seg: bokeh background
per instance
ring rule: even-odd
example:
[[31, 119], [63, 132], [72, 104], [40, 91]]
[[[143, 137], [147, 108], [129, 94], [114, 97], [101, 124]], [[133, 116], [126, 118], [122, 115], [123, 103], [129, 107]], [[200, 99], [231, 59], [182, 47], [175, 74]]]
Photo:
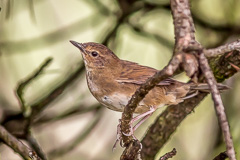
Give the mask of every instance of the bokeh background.
[[[121, 58], [159, 69], [163, 68], [168, 62], [171, 57], [174, 44], [174, 37], [173, 24], [168, 0], [56, 0], [0, 0], [0, 8], [0, 122], [4, 121], [5, 112], [21, 112], [21, 108], [16, 96], [16, 89], [19, 83], [37, 70], [47, 58], [52, 57], [53, 61], [47, 68], [24, 89], [24, 98], [28, 107], [46, 96], [68, 78], [76, 70], [83, 65], [82, 58], [79, 51], [69, 43], [69, 39], [81, 42], [97, 42], [105, 44]], [[98, 104], [88, 90], [85, 78], [85, 71], [81, 71], [73, 82], [69, 83], [61, 95], [54, 99], [38, 117], [31, 130], [34, 136], [42, 148], [43, 152], [52, 160], [118, 160], [123, 148], [119, 147], [112, 153], [112, 147], [116, 138], [116, 130], [121, 114], [107, 109]], [[172, 160], [184, 160], [189, 159], [196, 160], [211, 159], [216, 155], [225, 150], [225, 146], [222, 140], [221, 132], [219, 128], [212, 101], [209, 95], [196, 109], [193, 113], [184, 120], [164, 148], [159, 152], [159, 156], [175, 148], [177, 149], [177, 154]], [[222, 44], [233, 41], [240, 37], [240, 0], [191, 0], [192, 12], [195, 24], [197, 40], [208, 48], [216, 47]], [[239, 97], [240, 89], [240, 76], [239, 74], [224, 82], [233, 88], [222, 94], [234, 141], [238, 159], [240, 159], [240, 101]], [[17, 160], [21, 158], [5, 145], [0, 145], [0, 160]], [[136, 135], [140, 140], [153, 120], [165, 107], [158, 111], [136, 131]], [[184, 81], [188, 80], [186, 75], [182, 74], [174, 78]]]

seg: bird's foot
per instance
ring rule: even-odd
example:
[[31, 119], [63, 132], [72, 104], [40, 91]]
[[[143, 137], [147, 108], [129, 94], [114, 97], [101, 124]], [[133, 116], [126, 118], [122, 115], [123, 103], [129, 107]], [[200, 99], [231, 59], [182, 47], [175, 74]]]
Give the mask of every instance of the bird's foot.
[[133, 118], [129, 123], [130, 129], [129, 127], [129, 132], [128, 133], [122, 132], [121, 133], [125, 136], [130, 137], [128, 136], [133, 136], [134, 139], [136, 139], [135, 135], [134, 137], [134, 131], [136, 130], [135, 125], [133, 128], [133, 124], [136, 120]]
[[[130, 121], [129, 126], [130, 124], [129, 132], [127, 133], [121, 131], [121, 119], [119, 119], [119, 123], [117, 127], [117, 138], [113, 146], [112, 150], [114, 151], [118, 142], [120, 142], [120, 146], [123, 147], [124, 145], [122, 139], [122, 133], [125, 136], [130, 137], [128, 136], [133, 136], [134, 139], [138, 139], [134, 136], [134, 132], [150, 115], [151, 117], [152, 113], [157, 109], [153, 107], [150, 107], [150, 110], [142, 114], [135, 117]], [[133, 123], [137, 121], [137, 120], [141, 119], [137, 124], [133, 127]]]
[[123, 144], [121, 130], [121, 119], [119, 119], [119, 123], [117, 127], [117, 137], [112, 149], [113, 152], [116, 148], [117, 143], [120, 142], [120, 146], [123, 147], [124, 145]]
[[136, 138], [134, 135], [134, 131], [132, 126], [131, 125], [129, 133], [126, 133], [122, 132], [123, 135], [129, 137], [129, 136], [133, 136], [135, 140]]
[[112, 149], [114, 151], [116, 148], [117, 143], [120, 142], [120, 146], [122, 147], [124, 146], [122, 138], [122, 134], [125, 136], [133, 136], [134, 140], [135, 139], [137, 138], [134, 136], [134, 127], [132, 126], [133, 124], [132, 120], [130, 123], [130, 127], [129, 131], [130, 129], [129, 133], [125, 133], [121, 131], [121, 119], [119, 119], [119, 123], [117, 127], [117, 137]]

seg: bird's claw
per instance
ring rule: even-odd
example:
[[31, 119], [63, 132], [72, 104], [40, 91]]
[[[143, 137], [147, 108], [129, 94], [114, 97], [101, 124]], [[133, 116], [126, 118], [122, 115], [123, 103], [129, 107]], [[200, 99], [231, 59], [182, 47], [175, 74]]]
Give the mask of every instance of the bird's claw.
[[123, 135], [128, 137], [133, 135], [133, 131], [132, 126], [129, 133], [126, 133], [122, 132]]
[[119, 123], [117, 127], [117, 137], [112, 149], [113, 152], [116, 148], [117, 143], [120, 142], [120, 146], [123, 147], [124, 145], [122, 139], [122, 134], [125, 136], [130, 137], [128, 136], [133, 136], [134, 139], [136, 139], [135, 135], [134, 137], [134, 130], [132, 126], [132, 120], [130, 123], [130, 129], [129, 133], [125, 133], [121, 131], [121, 121], [119, 118]]
[[117, 143], [120, 142], [120, 146], [123, 147], [122, 137], [121, 130], [121, 121], [119, 118], [119, 123], [117, 127], [117, 137], [112, 149], [113, 152], [116, 148]]

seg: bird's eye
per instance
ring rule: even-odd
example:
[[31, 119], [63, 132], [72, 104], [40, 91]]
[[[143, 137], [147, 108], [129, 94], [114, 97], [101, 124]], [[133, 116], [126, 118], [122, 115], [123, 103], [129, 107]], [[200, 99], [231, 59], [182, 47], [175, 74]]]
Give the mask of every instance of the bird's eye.
[[96, 51], [92, 51], [94, 52], [91, 52], [91, 55], [94, 57], [98, 56], [98, 53]]

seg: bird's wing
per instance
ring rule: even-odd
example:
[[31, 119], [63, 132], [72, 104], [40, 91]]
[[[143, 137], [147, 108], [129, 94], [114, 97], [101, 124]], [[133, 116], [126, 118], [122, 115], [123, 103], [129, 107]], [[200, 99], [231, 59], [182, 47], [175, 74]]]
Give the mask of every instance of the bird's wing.
[[[146, 82], [146, 80], [154, 75], [158, 70], [155, 69], [150, 67], [139, 65], [139, 64], [127, 61], [124, 61], [121, 71], [121, 72], [116, 80], [117, 82], [122, 83], [131, 83], [140, 85]], [[174, 80], [169, 78], [160, 82], [158, 85], [170, 85], [174, 83], [176, 81]]]

